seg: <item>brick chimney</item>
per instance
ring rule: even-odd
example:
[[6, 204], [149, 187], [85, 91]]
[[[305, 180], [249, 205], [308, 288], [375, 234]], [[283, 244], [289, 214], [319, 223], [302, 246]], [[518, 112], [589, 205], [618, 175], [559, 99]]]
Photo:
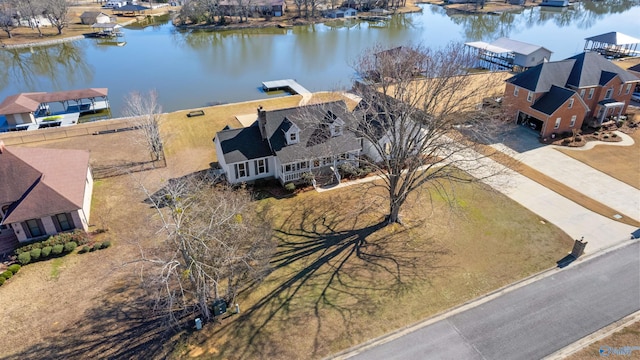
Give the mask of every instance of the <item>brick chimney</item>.
[[266, 112], [261, 105], [260, 105], [257, 110], [258, 116], [258, 123], [261, 134], [263, 139], [266, 139], [267, 136], [266, 131]]

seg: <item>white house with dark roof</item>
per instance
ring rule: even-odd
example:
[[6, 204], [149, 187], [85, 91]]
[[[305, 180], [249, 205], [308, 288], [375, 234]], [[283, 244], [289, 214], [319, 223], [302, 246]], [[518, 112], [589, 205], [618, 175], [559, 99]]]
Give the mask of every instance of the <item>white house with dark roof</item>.
[[219, 163], [230, 183], [249, 182], [265, 178], [274, 178], [279, 180], [282, 184], [299, 181], [305, 173], [333, 172], [337, 178], [337, 170], [340, 163], [349, 162], [356, 164], [362, 147], [361, 140], [352, 130], [354, 120], [343, 101], [270, 111], [259, 108], [257, 121], [251, 126], [238, 129], [227, 129], [217, 133], [214, 140]]
[[0, 140], [0, 250], [7, 247], [3, 245], [24, 241], [73, 229], [88, 229], [93, 182], [89, 161], [89, 152], [84, 150], [70, 150], [14, 147], [6, 147]]

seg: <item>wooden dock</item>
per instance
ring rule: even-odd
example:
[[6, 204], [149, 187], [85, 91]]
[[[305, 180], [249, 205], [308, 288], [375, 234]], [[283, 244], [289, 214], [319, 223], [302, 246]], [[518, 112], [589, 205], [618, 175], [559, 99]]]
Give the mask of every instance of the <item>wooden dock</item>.
[[285, 80], [269, 81], [261, 83], [264, 91], [269, 91], [284, 90], [289, 92], [293, 94], [305, 95], [309, 95], [312, 93], [292, 79], [287, 79]]

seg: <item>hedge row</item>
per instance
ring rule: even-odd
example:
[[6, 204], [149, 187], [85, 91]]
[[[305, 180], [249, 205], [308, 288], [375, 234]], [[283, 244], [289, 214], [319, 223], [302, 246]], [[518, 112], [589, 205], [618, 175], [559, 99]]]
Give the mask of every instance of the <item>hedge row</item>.
[[100, 243], [96, 243], [92, 246], [84, 246], [77, 252], [80, 253], [84, 253], [91, 252], [103, 249], [105, 249], [111, 246], [111, 244], [109, 241], [105, 241]]
[[18, 260], [20, 264], [24, 265], [41, 260], [44, 260], [50, 257], [55, 257], [64, 253], [69, 253], [76, 249], [78, 245], [72, 241], [64, 244], [65, 245], [59, 244], [52, 246], [46, 246], [41, 249], [39, 248], [34, 248], [27, 252], [25, 251], [21, 252], [18, 256]]
[[89, 242], [89, 238], [87, 234], [82, 230], [75, 230], [71, 232], [62, 233], [51, 236], [45, 240], [25, 245], [15, 250], [16, 255], [19, 255], [23, 253], [30, 252], [34, 249], [43, 249], [47, 247], [53, 247], [57, 245], [66, 246], [64, 245], [68, 243], [73, 242], [77, 245], [75, 246], [87, 244]]
[[6, 280], [8, 280], [9, 279], [19, 271], [21, 267], [19, 264], [13, 264], [8, 267], [4, 272], [0, 273], [0, 286], [4, 284]]

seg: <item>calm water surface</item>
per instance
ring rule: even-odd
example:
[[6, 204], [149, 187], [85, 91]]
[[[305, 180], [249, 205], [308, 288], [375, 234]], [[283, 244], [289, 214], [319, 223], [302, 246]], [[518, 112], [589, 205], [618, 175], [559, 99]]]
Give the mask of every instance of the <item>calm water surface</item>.
[[388, 47], [414, 43], [435, 47], [444, 45], [451, 41], [462, 42], [482, 40], [491, 41], [501, 36], [544, 46], [553, 52], [552, 60], [559, 60], [581, 52], [584, 46], [584, 38], [615, 30], [640, 39], [640, 2], [636, 0], [580, 2], [572, 9], [548, 9], [534, 8], [498, 15], [448, 15], [440, 6], [422, 5], [422, 13], [395, 16], [385, 24], [352, 21], [294, 27], [289, 29], [255, 29], [213, 32], [180, 32], [166, 21], [144, 27], [129, 27], [124, 29], [126, 45], [121, 47], [96, 44], [96, 39], [86, 39], [53, 46], [0, 51], [0, 100], [15, 93], [31, 91], [54, 91], [93, 87], [108, 87], [114, 114], [119, 116], [124, 97], [132, 91], [157, 90], [165, 112], [214, 104], [265, 98], [271, 96], [260, 91], [261, 81], [293, 78], [311, 91], [333, 90], [348, 87], [353, 76], [352, 63], [363, 50], [378, 44]]

